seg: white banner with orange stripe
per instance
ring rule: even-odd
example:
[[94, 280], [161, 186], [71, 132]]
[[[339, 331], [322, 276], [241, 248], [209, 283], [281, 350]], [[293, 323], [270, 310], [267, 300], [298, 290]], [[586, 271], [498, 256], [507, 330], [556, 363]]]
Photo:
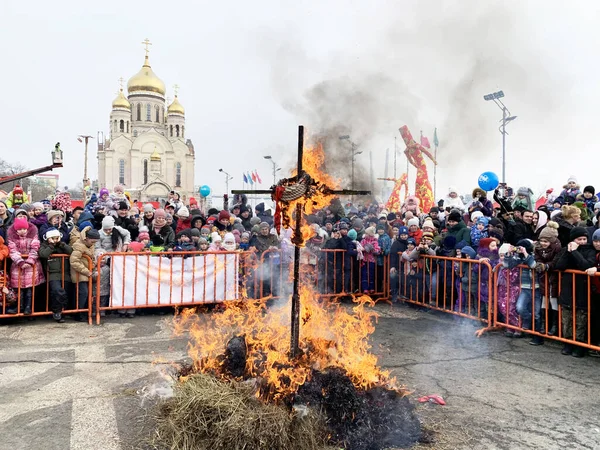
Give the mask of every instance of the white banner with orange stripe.
[[191, 256], [174, 256], [170, 257], [148, 254], [115, 255], [111, 257], [111, 306], [116, 307], [122, 306], [131, 308], [147, 305], [178, 305], [221, 302], [227, 300], [239, 299], [238, 279], [239, 267], [239, 253], [208, 253]]

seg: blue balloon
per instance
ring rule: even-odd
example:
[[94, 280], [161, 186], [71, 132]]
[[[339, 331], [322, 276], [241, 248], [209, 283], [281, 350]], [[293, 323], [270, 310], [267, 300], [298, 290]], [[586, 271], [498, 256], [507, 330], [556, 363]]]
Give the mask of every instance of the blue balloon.
[[208, 185], [204, 185], [200, 187], [199, 194], [203, 197], [208, 197], [211, 193], [211, 189]]
[[483, 173], [479, 176], [478, 181], [479, 187], [485, 191], [492, 191], [497, 188], [499, 184], [499, 180], [498, 176], [494, 173], [489, 171]]

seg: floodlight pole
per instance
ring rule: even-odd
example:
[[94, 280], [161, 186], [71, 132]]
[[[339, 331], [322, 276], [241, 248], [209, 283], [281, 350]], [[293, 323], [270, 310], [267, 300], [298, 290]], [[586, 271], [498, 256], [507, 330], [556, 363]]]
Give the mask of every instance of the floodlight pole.
[[484, 96], [484, 100], [488, 101], [492, 100], [502, 111], [503, 115], [501, 122], [501, 125], [499, 129], [502, 135], [502, 183], [506, 183], [506, 146], [505, 148], [506, 140], [506, 124], [516, 118], [516, 116], [510, 116], [510, 112], [508, 109], [500, 99], [504, 97], [503, 91], [498, 91]]

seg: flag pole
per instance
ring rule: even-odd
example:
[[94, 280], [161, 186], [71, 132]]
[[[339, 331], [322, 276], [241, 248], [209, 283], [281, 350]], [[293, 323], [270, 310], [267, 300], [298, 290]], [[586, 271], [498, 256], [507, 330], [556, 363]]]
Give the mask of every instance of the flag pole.
[[435, 161], [434, 168], [434, 199], [437, 199], [437, 168], [438, 162], [437, 157], [439, 142], [437, 135], [437, 128], [438, 127], [434, 128], [434, 147], [435, 145], [434, 156]]

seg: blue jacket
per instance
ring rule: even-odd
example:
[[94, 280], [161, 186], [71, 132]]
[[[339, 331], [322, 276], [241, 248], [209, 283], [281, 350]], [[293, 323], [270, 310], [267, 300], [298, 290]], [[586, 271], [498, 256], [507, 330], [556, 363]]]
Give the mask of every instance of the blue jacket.
[[521, 273], [521, 280], [520, 287], [523, 289], [531, 289], [534, 287], [539, 290], [539, 280], [534, 270], [536, 263], [533, 255], [529, 254], [525, 259], [522, 255], [516, 254], [509, 256], [505, 256], [503, 266], [509, 269], [511, 269], [519, 265], [527, 265], [532, 270], [522, 268]]

